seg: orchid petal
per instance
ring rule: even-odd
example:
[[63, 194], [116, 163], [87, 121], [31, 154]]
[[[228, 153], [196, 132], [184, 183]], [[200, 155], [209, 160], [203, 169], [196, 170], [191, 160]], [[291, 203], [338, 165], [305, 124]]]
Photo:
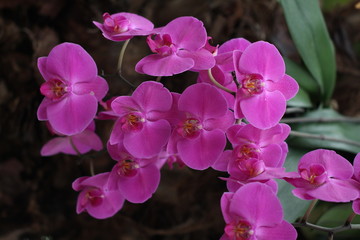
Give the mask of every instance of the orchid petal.
[[94, 118], [96, 114], [97, 108], [97, 99], [92, 95], [81, 95], [69, 94], [68, 96], [60, 101], [51, 103], [53, 104], [47, 106], [47, 114], [49, 121], [51, 125], [56, 131], [65, 135], [73, 135], [82, 132], [90, 123]]

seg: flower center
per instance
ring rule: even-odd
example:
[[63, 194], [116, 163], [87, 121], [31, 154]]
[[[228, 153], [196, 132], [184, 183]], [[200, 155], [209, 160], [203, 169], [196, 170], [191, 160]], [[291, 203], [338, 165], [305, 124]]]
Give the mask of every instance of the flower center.
[[82, 200], [81, 205], [83, 207], [84, 207], [89, 203], [93, 206], [97, 206], [101, 204], [105, 196], [104, 195], [101, 189], [100, 189], [96, 187], [89, 187], [84, 191], [86, 191], [85, 196]]
[[255, 94], [259, 94], [263, 92], [264, 88], [264, 82], [261, 76], [257, 74], [248, 74], [242, 81], [242, 86], [241, 84], [242, 89], [244, 89], [247, 94], [251, 96]]
[[118, 162], [117, 165], [117, 174], [121, 176], [131, 177], [137, 174], [137, 170], [139, 167], [138, 163], [131, 159], [125, 159], [123, 160]]
[[152, 52], [159, 54], [163, 56], [167, 56], [173, 54], [177, 49], [172, 42], [172, 40], [169, 34], [165, 34], [161, 35], [159, 34], [155, 34], [153, 35], [149, 35], [146, 40]]
[[126, 17], [122, 16], [113, 17], [108, 13], [104, 13], [103, 15], [104, 25], [103, 23], [105, 30], [118, 34], [125, 32], [127, 32], [129, 29], [130, 23], [128, 19]]
[[259, 157], [260, 150], [258, 149], [256, 145], [249, 143], [251, 144], [245, 144], [238, 146], [234, 149], [235, 156], [237, 161], [241, 161], [246, 160], [252, 158], [258, 159]]
[[56, 80], [50, 80], [42, 84], [40, 88], [40, 92], [46, 97], [53, 100], [60, 99], [62, 96], [68, 92], [68, 88], [66, 84], [60, 80], [54, 79]]
[[309, 169], [299, 169], [300, 174], [302, 178], [306, 180], [310, 183], [316, 186], [319, 186], [325, 183], [327, 179], [327, 173], [323, 165], [319, 164], [313, 164], [311, 165], [310, 165]]
[[253, 159], [245, 159], [247, 160], [237, 162], [237, 166], [239, 169], [241, 171], [249, 177], [251, 178], [259, 175], [265, 171], [265, 165], [263, 161], [261, 160], [256, 159], [252, 158]]
[[138, 113], [132, 112], [122, 117], [120, 120], [122, 127], [123, 130], [127, 132], [132, 131], [137, 131], [141, 130], [145, 121], [145, 119], [140, 115]]
[[194, 118], [188, 118], [181, 124], [180, 125], [177, 130], [178, 134], [179, 134], [184, 137], [189, 138], [193, 138], [197, 137], [200, 133], [201, 128], [202, 130], [202, 125], [201, 125], [199, 120]]
[[226, 235], [232, 240], [247, 240], [251, 239], [254, 234], [254, 231], [251, 226], [247, 221], [241, 220], [236, 223], [231, 223], [226, 225], [225, 230]]

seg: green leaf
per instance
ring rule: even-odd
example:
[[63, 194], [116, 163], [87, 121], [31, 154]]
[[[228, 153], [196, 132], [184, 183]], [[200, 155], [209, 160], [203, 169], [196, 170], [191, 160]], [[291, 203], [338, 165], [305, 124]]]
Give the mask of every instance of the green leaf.
[[322, 2], [322, 6], [324, 10], [329, 11], [335, 10], [337, 8], [345, 6], [354, 1], [352, 0], [323, 0]]
[[[344, 224], [346, 220], [353, 212], [351, 203], [348, 203], [344, 204], [338, 204], [335, 206], [331, 208], [320, 217], [316, 224], [321, 226], [328, 227], [334, 227], [339, 226]], [[356, 217], [352, 222], [352, 223], [356, 224], [360, 224], [360, 217]]]
[[296, 107], [309, 108], [313, 107], [313, 105], [307, 92], [300, 88], [296, 96], [289, 100], [287, 103], [288, 106]]
[[302, 59], [311, 74], [318, 83], [322, 94], [322, 102], [328, 107], [334, 89], [336, 76], [336, 66], [334, 48], [326, 27], [318, 1], [312, 0], [280, 0], [284, 10], [285, 16], [290, 33]]
[[[319, 148], [323, 148], [347, 151], [355, 154], [360, 152], [360, 146], [353, 145], [359, 143], [360, 143], [360, 124], [358, 123], [347, 121], [347, 118], [331, 109], [321, 109], [315, 111], [309, 112], [303, 116], [305, 122], [310, 120], [313, 122], [306, 122], [291, 124], [292, 130], [304, 133], [308, 133], [317, 135], [320, 137], [329, 137], [334, 139], [332, 140], [326, 140], [303, 137], [290, 137], [287, 141], [289, 145], [313, 149]], [[343, 142], [335, 141], [336, 140], [344, 141]]]
[[[294, 187], [288, 183], [283, 180], [278, 180], [278, 196], [282, 204], [284, 213], [284, 218], [289, 222], [294, 222], [298, 218], [304, 215], [311, 201], [302, 200], [294, 196], [291, 191]], [[308, 151], [306, 150], [294, 148], [289, 148], [289, 150], [286, 161], [284, 165], [287, 171], [288, 172], [293, 171], [297, 171], [298, 160]]]
[[295, 79], [298, 83], [300, 87], [300, 88], [313, 95], [317, 95], [320, 94], [319, 86], [315, 79], [313, 78], [307, 70], [293, 61], [287, 58], [284, 58], [285, 63], [286, 67], [286, 73]]

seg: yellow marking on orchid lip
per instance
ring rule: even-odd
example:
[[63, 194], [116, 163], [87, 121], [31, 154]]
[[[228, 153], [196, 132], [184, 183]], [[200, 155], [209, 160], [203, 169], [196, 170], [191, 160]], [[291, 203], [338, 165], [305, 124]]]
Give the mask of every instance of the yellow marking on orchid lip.
[[316, 176], [313, 174], [312, 174], [308, 180], [312, 185], [315, 181]]
[[53, 87], [51, 89], [54, 93], [56, 96], [57, 97], [61, 97], [66, 92], [65, 89], [64, 84], [60, 81], [55, 81], [55, 83]]
[[251, 226], [246, 223], [242, 222], [240, 222], [234, 227], [234, 231], [236, 239], [237, 240], [245, 240], [251, 238], [251, 237], [254, 233], [254, 232], [251, 228]]

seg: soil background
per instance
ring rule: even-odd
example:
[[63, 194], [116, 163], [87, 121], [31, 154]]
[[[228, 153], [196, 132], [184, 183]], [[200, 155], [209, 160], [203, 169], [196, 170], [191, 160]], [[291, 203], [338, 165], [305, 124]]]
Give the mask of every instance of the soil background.
[[[161, 183], [158, 190], [150, 200], [143, 204], [126, 203], [121, 211], [109, 220], [95, 220], [85, 213], [77, 215], [75, 211], [77, 193], [71, 189], [71, 184], [77, 177], [89, 175], [89, 159], [93, 159], [96, 172], [110, 171], [113, 162], [105, 151], [91, 154], [84, 158], [60, 154], [52, 157], [41, 157], [39, 153], [42, 145], [52, 138], [44, 123], [37, 120], [36, 111], [43, 97], [38, 90], [43, 80], [36, 66], [38, 57], [47, 55], [53, 47], [62, 42], [73, 42], [81, 45], [95, 59], [100, 73], [109, 82], [110, 90], [106, 98], [130, 93], [131, 87], [116, 75], [117, 58], [122, 45], [103, 38], [99, 30], [93, 25], [92, 20], [102, 22], [102, 13], [131, 12], [146, 17], [159, 27], [180, 16], [193, 16], [203, 21], [214, 46], [236, 37], [244, 37], [251, 41], [266, 40], [276, 45], [284, 56], [299, 62], [299, 57], [289, 35], [281, 8], [275, 0], [125, 0], [26, 0], [0, 0], [0, 223], [0, 240], [9, 240], [94, 239], [145, 240], [149, 239], [164, 240], [203, 240], [219, 239], [223, 232], [224, 225], [219, 204], [220, 196], [226, 189], [224, 182], [217, 178], [221, 175], [212, 170], [196, 171], [183, 168], [163, 168]], [[358, 0], [325, 11], [325, 19], [336, 48], [338, 79], [333, 104], [341, 113], [350, 116], [359, 116], [360, 112], [360, 10], [354, 7]], [[155, 80], [134, 72], [134, 64], [149, 52], [144, 38], [134, 38], [127, 47], [123, 70], [124, 77], [135, 85], [145, 80]], [[197, 78], [195, 73], [187, 73], [161, 80], [172, 91], [180, 92]], [[97, 122], [98, 131], [105, 143], [113, 122]]]

